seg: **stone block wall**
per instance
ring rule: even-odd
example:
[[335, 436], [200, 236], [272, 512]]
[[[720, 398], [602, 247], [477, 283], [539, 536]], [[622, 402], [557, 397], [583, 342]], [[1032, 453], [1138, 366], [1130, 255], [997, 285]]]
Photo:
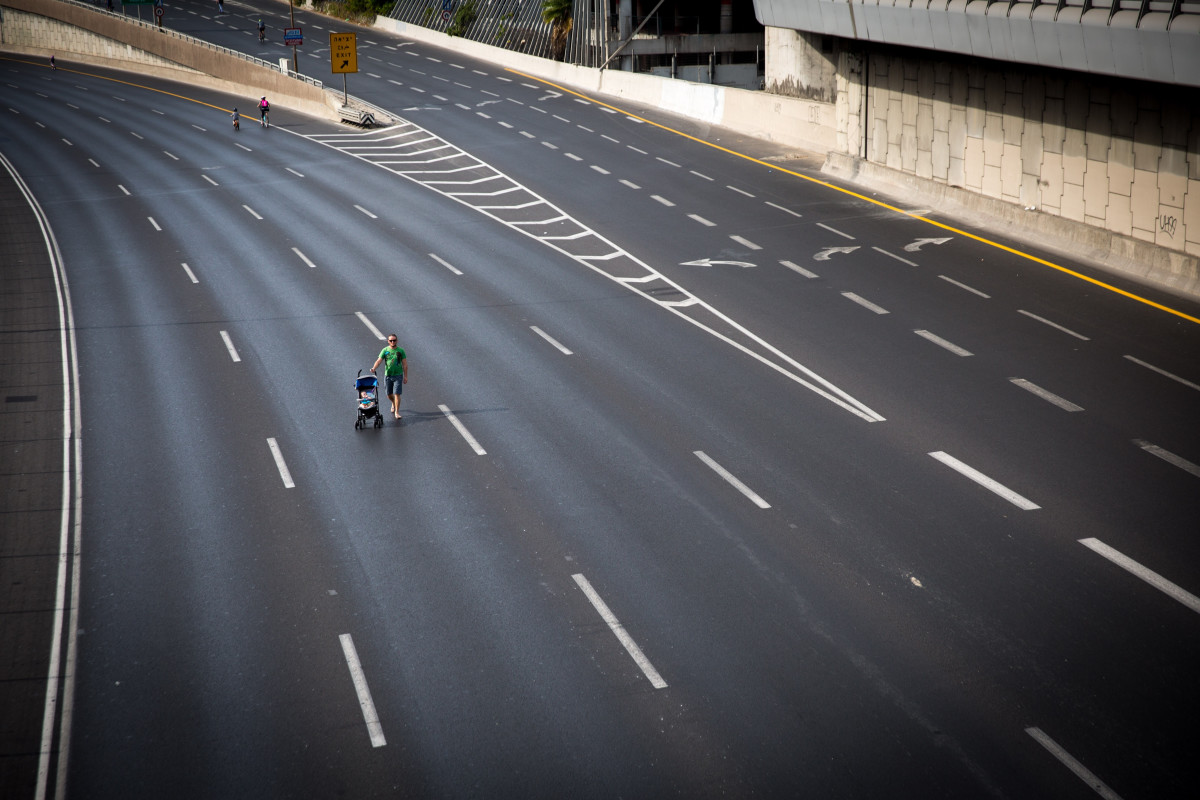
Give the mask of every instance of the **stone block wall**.
[[838, 148], [893, 169], [1195, 256], [1200, 256], [1200, 92], [1182, 87], [1121, 81], [1100, 76], [1030, 70], [1014, 65], [919, 58], [906, 53], [841, 53], [838, 62]]

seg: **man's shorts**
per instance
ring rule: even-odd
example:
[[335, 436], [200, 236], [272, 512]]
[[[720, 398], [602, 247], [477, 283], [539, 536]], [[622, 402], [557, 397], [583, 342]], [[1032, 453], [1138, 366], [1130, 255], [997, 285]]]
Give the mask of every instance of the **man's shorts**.
[[397, 376], [385, 375], [385, 384], [386, 394], [391, 395], [402, 395], [403, 375]]

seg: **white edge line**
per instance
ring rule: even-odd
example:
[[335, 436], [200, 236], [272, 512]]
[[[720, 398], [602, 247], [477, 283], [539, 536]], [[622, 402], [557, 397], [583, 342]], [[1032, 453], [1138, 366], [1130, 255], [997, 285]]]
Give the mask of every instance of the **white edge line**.
[[231, 357], [233, 362], [237, 363], [241, 361], [240, 357], [236, 349], [228, 332], [221, 329], [220, 334], [222, 339]]
[[1035, 727], [1029, 727], [1024, 730], [1029, 735], [1076, 775], [1098, 794], [1106, 800], [1121, 800], [1120, 796], [1114, 792], [1098, 778], [1039, 728]]
[[445, 404], [439, 404], [439, 408], [443, 413], [455, 427], [461, 435], [478, 455], [486, 455], [486, 452], [458, 418]]
[[432, 253], [427, 254], [433, 259], [456, 275], [463, 276], [463, 272], [459, 270], [448, 262], [437, 255]]
[[350, 633], [339, 635], [339, 639], [359, 701], [360, 706], [369, 734], [372, 747], [377, 748], [386, 745], [386, 742], [376, 708], [373, 702], [357, 652]]
[[1166, 594], [1186, 606], [1194, 612], [1200, 613], [1200, 598], [1190, 593], [1153, 571], [1095, 538], [1085, 538], [1077, 541], [1084, 546]]
[[757, 494], [731, 473], [702, 451], [697, 450], [693, 453], [703, 462], [761, 509], [768, 509], [772, 507]]
[[[81, 410], [77, 345], [72, 304], [64, 263], [56, 239], [43, 210], [21, 175], [1, 152], [0, 163], [12, 177], [36, 217], [52, 268], [60, 322], [59, 335], [62, 362], [63, 400], [63, 465], [61, 491], [59, 551], [55, 598], [35, 794], [35, 800], [44, 800], [48, 788], [50, 760], [53, 752], [56, 710], [60, 709], [58, 759], [56, 783], [59, 796], [65, 794], [67, 766], [69, 759], [76, 665], [82, 533], [82, 507]], [[62, 656], [63, 628], [66, 632], [66, 656]]]
[[567, 348], [537, 326], [531, 326], [531, 330], [533, 331], [552, 345], [565, 355], [573, 355], [572, 351]]
[[369, 320], [363, 312], [358, 311], [354, 313], [366, 327], [375, 335], [377, 339], [382, 340], [386, 338], [382, 332]]
[[285, 488], [294, 488], [295, 485], [289, 470], [284, 460], [279, 447], [275, 439], [269, 437], [267, 440], [268, 444], [284, 484]]
[[655, 689], [666, 688], [666, 683], [619, 621], [591, 585], [583, 574], [577, 573], [572, 576], [573, 579], [634, 661]]
[[1197, 477], [1200, 477], [1200, 466], [1162, 448], [1152, 444], [1144, 440], [1132, 440], [1136, 445], [1145, 451]]
[[1011, 503], [1024, 510], [1036, 510], [1041, 507], [980, 472], [942, 451], [935, 451], [928, 454], [940, 462], [991, 491]]
[[1200, 390], [1200, 386], [1194, 383], [1134, 357], [1130, 355], [1125, 355], [1124, 358], [1132, 362], [1151, 370], [1180, 383], [1194, 390]]
[[1079, 412], [1085, 409], [1023, 378], [1010, 378], [1010, 382], [1019, 387], [1068, 412]]

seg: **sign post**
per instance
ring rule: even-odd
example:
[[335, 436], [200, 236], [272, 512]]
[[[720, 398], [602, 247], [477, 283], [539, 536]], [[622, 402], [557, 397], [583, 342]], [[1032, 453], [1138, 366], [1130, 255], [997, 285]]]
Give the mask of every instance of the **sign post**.
[[338, 32], [330, 32], [330, 43], [331, 67], [333, 74], [343, 74], [344, 94], [343, 106], [348, 104], [348, 91], [345, 74], [358, 72], [357, 63], [356, 34], [352, 32], [336, 33]]

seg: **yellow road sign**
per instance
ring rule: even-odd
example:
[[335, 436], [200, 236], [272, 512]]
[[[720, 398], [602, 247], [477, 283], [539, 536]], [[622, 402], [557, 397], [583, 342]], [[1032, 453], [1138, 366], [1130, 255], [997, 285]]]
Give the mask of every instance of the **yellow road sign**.
[[357, 73], [358, 69], [357, 64], [356, 33], [351, 32], [347, 33], [330, 33], [330, 49], [332, 73], [336, 74], [347, 73]]

